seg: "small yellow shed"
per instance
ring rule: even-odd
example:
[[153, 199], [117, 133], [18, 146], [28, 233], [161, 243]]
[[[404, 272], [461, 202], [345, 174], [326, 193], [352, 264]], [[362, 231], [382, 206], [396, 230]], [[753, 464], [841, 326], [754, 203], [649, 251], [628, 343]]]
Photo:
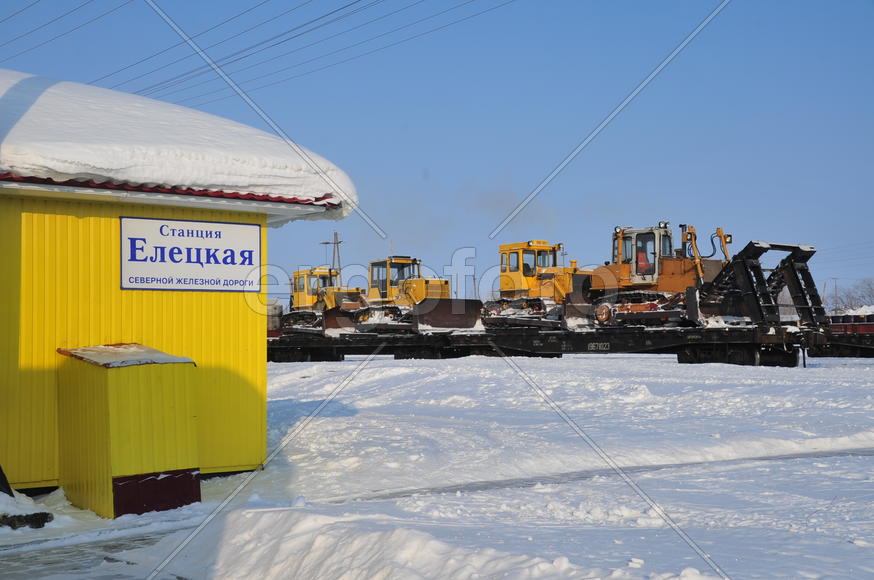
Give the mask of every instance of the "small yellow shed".
[[[0, 243], [4, 256], [0, 268], [0, 462], [13, 487], [20, 489], [59, 486], [59, 464], [75, 460], [59, 442], [59, 370], [66, 358], [57, 351], [132, 342], [196, 361], [197, 369], [185, 378], [194, 414], [196, 462], [192, 466], [207, 474], [256, 469], [266, 456], [266, 295], [262, 275], [266, 260], [266, 228], [297, 219], [342, 218], [355, 202], [354, 188], [343, 172], [321, 157], [254, 128], [186, 108], [77, 83], [57, 82], [0, 68]], [[105, 388], [130, 380], [134, 385], [141, 370], [129, 369], [113, 377]]]
[[197, 420], [193, 389], [197, 379], [195, 362], [186, 357], [177, 357], [139, 344], [115, 344], [57, 350], [63, 357], [58, 370], [59, 445], [59, 479], [68, 499], [74, 504], [108, 518], [178, 507], [200, 500], [199, 469], [196, 428]]

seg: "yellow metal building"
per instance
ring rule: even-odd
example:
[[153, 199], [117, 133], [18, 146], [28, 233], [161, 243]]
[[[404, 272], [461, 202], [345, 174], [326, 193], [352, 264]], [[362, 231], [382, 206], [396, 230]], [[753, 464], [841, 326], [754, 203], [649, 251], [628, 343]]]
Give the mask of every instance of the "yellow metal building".
[[[257, 469], [266, 458], [266, 292], [267, 228], [298, 219], [341, 219], [355, 206], [355, 188], [345, 173], [329, 161], [281, 137], [207, 113], [112, 90], [0, 69], [0, 320], [0, 466], [15, 489], [67, 486], [71, 501], [105, 515], [142, 512], [139, 507], [111, 507], [106, 485], [123, 485], [143, 490], [182, 471], [199, 481], [199, 475]], [[138, 363], [136, 369], [93, 369], [58, 352], [119, 348], [130, 343], [189, 360], [195, 365]], [[160, 498], [142, 509], [163, 509]], [[155, 497], [166, 490], [152, 488]]]
[[[5, 253], [0, 265], [0, 358], [0, 463], [13, 486], [19, 489], [59, 485], [57, 370], [63, 357], [55, 349], [118, 343], [138, 343], [194, 360], [198, 367], [194, 386], [199, 467], [204, 474], [256, 469], [265, 458], [266, 384], [266, 316], [252, 305], [252, 297], [242, 292], [121, 289], [122, 245], [120, 238], [121, 217], [253, 224], [259, 227], [262, 251], [267, 248], [265, 227], [270, 219], [285, 220], [325, 211], [321, 206], [188, 196], [179, 194], [102, 190], [0, 180], [0, 245]], [[257, 295], [258, 304], [267, 301], [262, 289]], [[260, 263], [265, 264], [266, 251], [261, 252]]]

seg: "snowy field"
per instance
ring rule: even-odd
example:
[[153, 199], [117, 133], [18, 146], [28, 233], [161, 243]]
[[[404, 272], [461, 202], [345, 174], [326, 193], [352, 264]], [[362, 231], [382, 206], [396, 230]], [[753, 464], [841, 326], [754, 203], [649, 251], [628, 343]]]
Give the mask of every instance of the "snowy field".
[[[272, 450], [289, 432], [300, 432], [158, 576], [162, 578], [533, 578], [690, 579], [720, 577], [560, 419], [503, 359], [479, 357], [442, 361], [398, 361], [382, 356], [362, 366], [363, 358], [334, 363], [273, 363], [269, 368], [269, 445]], [[762, 368], [721, 365], [678, 365], [673, 356], [581, 355], [555, 359], [512, 359], [659, 504], [702, 550], [731, 578], [874, 578], [874, 359], [811, 359], [810, 369]], [[37, 501], [57, 517], [45, 530], [0, 530], [0, 577], [145, 578], [247, 475], [238, 475], [204, 482], [204, 503], [177, 510], [105, 521], [67, 505], [60, 491]], [[361, 370], [303, 430], [304, 420], [357, 369]]]

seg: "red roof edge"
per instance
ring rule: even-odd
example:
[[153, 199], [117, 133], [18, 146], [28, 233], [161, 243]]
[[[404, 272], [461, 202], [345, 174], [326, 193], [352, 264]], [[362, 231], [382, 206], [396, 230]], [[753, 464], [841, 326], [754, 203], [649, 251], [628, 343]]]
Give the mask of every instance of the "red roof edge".
[[151, 193], [186, 195], [204, 197], [238, 199], [267, 202], [286, 203], [304, 205], [318, 205], [334, 207], [339, 206], [340, 202], [335, 198], [328, 194], [312, 198], [282, 197], [277, 195], [233, 192], [160, 186], [147, 187], [149, 186], [108, 183], [98, 183], [91, 181], [79, 181], [75, 180], [57, 181], [50, 178], [25, 177], [12, 174], [13, 173], [0, 173], [0, 181], [5, 181], [76, 187], [122, 191], [133, 191]]

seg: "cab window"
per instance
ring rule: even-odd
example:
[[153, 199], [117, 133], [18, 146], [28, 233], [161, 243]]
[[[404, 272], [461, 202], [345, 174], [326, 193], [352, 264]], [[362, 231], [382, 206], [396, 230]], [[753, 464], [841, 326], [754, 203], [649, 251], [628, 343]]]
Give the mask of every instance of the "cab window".
[[[622, 263], [630, 263], [632, 260], [632, 241], [631, 236], [627, 235], [622, 237]], [[619, 261], [618, 250], [619, 238], [615, 235], [613, 239], [612, 256], [612, 263], [617, 264]]]
[[556, 255], [554, 250], [542, 250], [537, 252], [537, 266], [541, 268], [553, 267], [556, 266]]
[[623, 263], [631, 263], [633, 258], [633, 254], [632, 250], [633, 248], [631, 235], [627, 236], [623, 236]]
[[653, 275], [655, 272], [655, 260], [656, 256], [655, 239], [655, 235], [652, 231], [648, 233], [638, 234], [636, 238], [636, 255], [637, 275]]
[[535, 251], [531, 250], [523, 250], [523, 276], [529, 277], [534, 276], [536, 271], [535, 266]]
[[415, 264], [411, 263], [391, 263], [391, 286], [397, 286], [399, 281], [401, 281], [415, 277], [415, 270], [414, 268]]
[[305, 277], [303, 276], [299, 276], [301, 277], [297, 277], [295, 281], [296, 285], [296, 291], [299, 292], [303, 292], [305, 289]]
[[309, 288], [308, 293], [311, 295], [315, 295], [318, 293], [319, 285], [319, 276], [309, 276], [308, 279], [309, 284]]
[[671, 257], [673, 252], [672, 245], [672, 240], [670, 236], [666, 235], [661, 235], [661, 255], [665, 257]]
[[371, 281], [370, 286], [377, 289], [384, 298], [387, 288], [386, 269], [386, 263], [384, 262], [373, 263], [371, 267]]
[[518, 252], [513, 252], [509, 254], [509, 272], [519, 272], [519, 256]]
[[505, 253], [501, 253], [501, 272], [507, 272], [508, 270], [508, 260], [507, 256], [509, 256]]

